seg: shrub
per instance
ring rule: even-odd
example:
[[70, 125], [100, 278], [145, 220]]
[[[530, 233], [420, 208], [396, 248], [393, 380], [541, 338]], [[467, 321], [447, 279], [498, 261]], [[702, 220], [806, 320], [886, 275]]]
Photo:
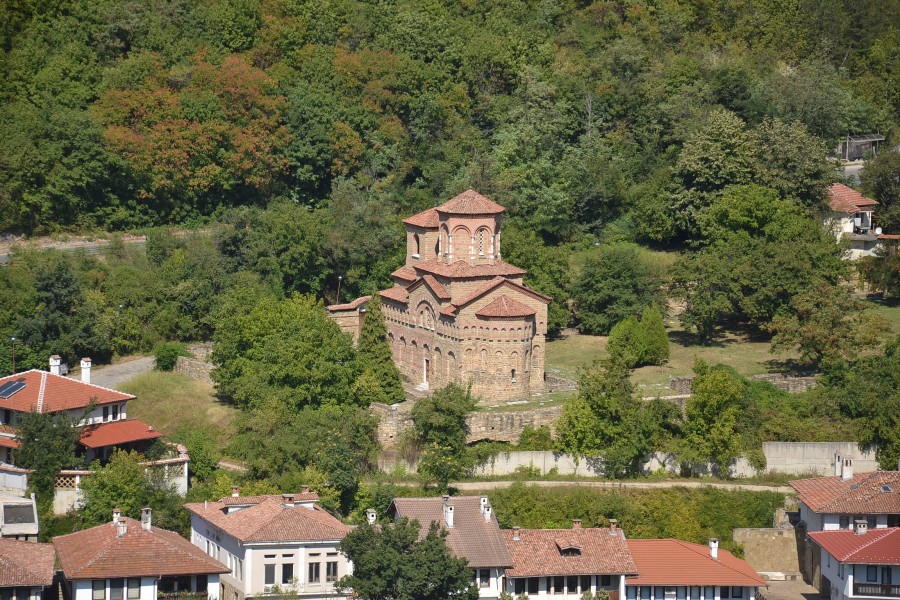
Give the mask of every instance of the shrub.
[[610, 333], [608, 343], [608, 351], [611, 358], [630, 369], [640, 366], [651, 364], [660, 364], [669, 358], [669, 342], [661, 314], [657, 306], [651, 305], [645, 308], [640, 321], [636, 317], [632, 316], [616, 324]]
[[154, 350], [155, 361], [156, 369], [164, 371], [172, 371], [179, 356], [190, 356], [184, 344], [176, 342], [165, 342], [157, 345]]
[[654, 364], [660, 364], [669, 359], [669, 341], [668, 337], [660, 310], [656, 305], [650, 305], [645, 308], [641, 318], [641, 326], [643, 330], [644, 345], [646, 352], [645, 359], [647, 363]]
[[552, 450], [553, 446], [553, 441], [551, 432], [548, 426], [544, 425], [535, 428], [530, 425], [525, 425], [522, 430], [520, 436], [517, 446], [518, 450], [535, 451], [541, 451]]

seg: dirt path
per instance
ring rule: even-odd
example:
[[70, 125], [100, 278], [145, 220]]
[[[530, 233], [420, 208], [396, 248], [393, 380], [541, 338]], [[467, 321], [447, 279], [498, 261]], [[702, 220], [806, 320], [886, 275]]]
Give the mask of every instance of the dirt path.
[[141, 374], [151, 371], [154, 367], [154, 358], [151, 356], [133, 358], [119, 363], [93, 368], [91, 375], [91, 383], [104, 387], [115, 389], [123, 383]]
[[[524, 485], [532, 485], [542, 487], [585, 487], [601, 489], [649, 489], [683, 487], [690, 488], [697, 488], [712, 487], [729, 490], [740, 490], [760, 492], [769, 491], [788, 494], [794, 492], [793, 488], [786, 486], [773, 486], [719, 482], [682, 481], [675, 480], [647, 482], [637, 481], [568, 481], [564, 480], [554, 481], [539, 480], [537, 481], [523, 481]], [[461, 492], [500, 489], [513, 485], [516, 481], [504, 481], [462, 482], [449, 484]]]

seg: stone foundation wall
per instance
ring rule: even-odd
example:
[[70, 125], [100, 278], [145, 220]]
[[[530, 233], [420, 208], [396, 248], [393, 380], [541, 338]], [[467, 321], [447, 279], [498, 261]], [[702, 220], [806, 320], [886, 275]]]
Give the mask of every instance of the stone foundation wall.
[[800, 568], [797, 537], [797, 532], [794, 528], [780, 529], [767, 528], [761, 529], [738, 528], [733, 530], [733, 538], [735, 542], [742, 545], [744, 549], [744, 559], [758, 572], [769, 572], [800, 573]]
[[[759, 381], [766, 381], [772, 384], [779, 389], [792, 393], [801, 393], [809, 390], [817, 386], [816, 377], [800, 377], [790, 376], [780, 373], [764, 374], [752, 376], [751, 379]], [[691, 394], [691, 386], [694, 376], [685, 376], [683, 377], [671, 377], [668, 384], [669, 388], [682, 394]]]
[[173, 371], [189, 378], [207, 383], [212, 384], [211, 372], [214, 367], [211, 363], [195, 358], [182, 357], [178, 357]]

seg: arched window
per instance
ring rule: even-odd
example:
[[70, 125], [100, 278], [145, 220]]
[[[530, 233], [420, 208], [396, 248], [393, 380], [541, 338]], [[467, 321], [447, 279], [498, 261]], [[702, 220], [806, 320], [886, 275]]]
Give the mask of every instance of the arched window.
[[481, 228], [478, 232], [478, 241], [477, 239], [478, 247], [478, 252], [479, 256], [484, 256], [485, 238], [485, 230]]
[[414, 251], [413, 256], [417, 257], [420, 256], [420, 239], [418, 234], [414, 234], [413, 238], [414, 246]]

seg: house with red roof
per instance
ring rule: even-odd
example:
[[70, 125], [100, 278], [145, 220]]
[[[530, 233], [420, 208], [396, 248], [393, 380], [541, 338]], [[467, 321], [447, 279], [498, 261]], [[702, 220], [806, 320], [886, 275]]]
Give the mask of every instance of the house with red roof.
[[259, 496], [240, 496], [239, 488], [234, 488], [232, 495], [215, 502], [189, 503], [184, 505], [191, 515], [191, 541], [196, 548], [226, 565], [227, 571], [222, 577], [223, 600], [242, 600], [246, 597], [282, 592], [304, 599], [337, 598], [334, 584], [351, 570], [350, 562], [338, 550], [339, 543], [351, 529], [318, 505], [319, 496], [304, 486], [301, 493]]
[[115, 510], [112, 521], [89, 529], [54, 538], [53, 542], [63, 574], [66, 597], [72, 600], [155, 600], [169, 593], [175, 597], [188, 593], [210, 600], [220, 600], [220, 576], [228, 572], [228, 568], [196, 547], [176, 533], [153, 526], [151, 509], [144, 508], [140, 521], [122, 516]]
[[55, 565], [54, 545], [8, 539], [0, 539], [0, 598], [6, 599], [51, 600], [58, 597], [58, 591], [54, 585]]
[[822, 595], [837, 600], [845, 600], [853, 598], [900, 598], [900, 527], [870, 529], [866, 520], [860, 519], [854, 522], [852, 529], [811, 532], [809, 535], [821, 549]]
[[[501, 251], [501, 218], [505, 208], [473, 190], [467, 190], [446, 202], [405, 219], [407, 250], [405, 264], [392, 273], [393, 287], [379, 292], [393, 357], [403, 376], [423, 390], [444, 386], [452, 382], [471, 383], [473, 394], [491, 402], [525, 398], [544, 390], [544, 352], [549, 298], [529, 288], [523, 281], [526, 271], [503, 261]], [[329, 316], [357, 340], [363, 319], [368, 296], [349, 303], [328, 306]]]
[[826, 477], [816, 477], [788, 482], [797, 492], [800, 505], [800, 518], [809, 532], [852, 529], [856, 520], [865, 520], [870, 529], [876, 529], [900, 526], [900, 471], [882, 471], [854, 474], [852, 459], [835, 454], [835, 475]]
[[755, 600], [758, 588], [768, 586], [764, 579], [745, 561], [720, 548], [717, 539], [710, 539], [708, 546], [672, 539], [628, 539], [628, 547], [637, 568], [637, 574], [626, 578], [626, 600]]
[[624, 599], [626, 578], [639, 573], [624, 534], [613, 519], [609, 528], [581, 528], [581, 520], [575, 520], [571, 529], [522, 529], [515, 527], [502, 533], [514, 563], [506, 571], [506, 591], [515, 595], [526, 594], [529, 598], [558, 597], [578, 599], [586, 592], [593, 594], [605, 589], [613, 600]]
[[850, 245], [850, 258], [854, 260], [864, 256], [872, 256], [878, 247], [888, 244], [896, 244], [898, 236], [884, 233], [875, 224], [873, 217], [878, 202], [841, 183], [833, 183], [826, 189], [829, 211], [825, 222], [838, 240], [846, 240]]

